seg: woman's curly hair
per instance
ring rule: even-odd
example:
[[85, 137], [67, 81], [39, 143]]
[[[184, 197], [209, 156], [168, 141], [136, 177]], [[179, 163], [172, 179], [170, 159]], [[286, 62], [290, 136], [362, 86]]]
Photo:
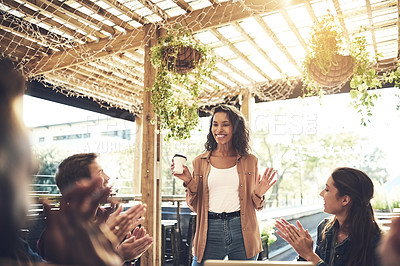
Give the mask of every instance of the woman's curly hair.
[[205, 147], [207, 151], [214, 151], [217, 147], [217, 143], [214, 138], [212, 131], [212, 127], [215, 114], [221, 112], [226, 113], [233, 128], [233, 132], [232, 143], [235, 150], [241, 155], [248, 155], [250, 151], [249, 138], [249, 130], [245, 119], [243, 115], [236, 107], [228, 105], [219, 105], [212, 109], [212, 118], [210, 121], [210, 125], [209, 132], [207, 136], [207, 142], [205, 143]]

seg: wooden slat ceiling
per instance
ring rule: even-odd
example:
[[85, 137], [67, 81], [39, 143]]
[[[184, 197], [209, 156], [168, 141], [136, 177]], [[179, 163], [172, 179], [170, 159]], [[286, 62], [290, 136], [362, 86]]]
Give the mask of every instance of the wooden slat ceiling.
[[[217, 68], [212, 77], [204, 86], [201, 96], [203, 105], [216, 104], [224, 99], [237, 96], [246, 88], [254, 95], [270, 100], [287, 98], [296, 83], [289, 84], [282, 81], [283, 76], [296, 77], [299, 81], [301, 74], [301, 63], [308, 49], [307, 44], [310, 28], [317, 19], [328, 12], [338, 16], [347, 40], [359, 32], [360, 26], [364, 26], [368, 47], [371, 57], [379, 53], [381, 62], [396, 62], [399, 56], [399, 6], [397, 0], [322, 0], [308, 1], [236, 0], [232, 1], [212, 0], [0, 0], [0, 52], [10, 55], [22, 63], [30, 77], [58, 86], [64, 86], [63, 92], [72, 95], [82, 95], [107, 102], [114, 106], [139, 114], [141, 109], [144, 75], [144, 46], [148, 37], [144, 35], [143, 24], [154, 23], [165, 29], [178, 24], [183, 25], [193, 31], [197, 39], [211, 47], [217, 60]], [[212, 85], [218, 85], [221, 90], [213, 91]]]

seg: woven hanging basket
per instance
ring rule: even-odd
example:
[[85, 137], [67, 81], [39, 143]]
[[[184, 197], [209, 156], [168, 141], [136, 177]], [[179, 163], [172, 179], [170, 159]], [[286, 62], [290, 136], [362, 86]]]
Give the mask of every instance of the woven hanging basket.
[[336, 54], [333, 59], [334, 59], [331, 67], [328, 73], [324, 74], [321, 70], [317, 63], [316, 59], [312, 59], [308, 67], [308, 70], [311, 76], [320, 86], [325, 87], [333, 87], [338, 86], [345, 82], [352, 76], [353, 72], [353, 58], [350, 56], [345, 56]]
[[[196, 66], [202, 59], [200, 52], [193, 48], [189, 46], [184, 46], [176, 47], [168, 46], [164, 48], [164, 61], [169, 71], [174, 71], [180, 74], [185, 74], [193, 70]], [[175, 49], [177, 49], [177, 54], [175, 50]]]

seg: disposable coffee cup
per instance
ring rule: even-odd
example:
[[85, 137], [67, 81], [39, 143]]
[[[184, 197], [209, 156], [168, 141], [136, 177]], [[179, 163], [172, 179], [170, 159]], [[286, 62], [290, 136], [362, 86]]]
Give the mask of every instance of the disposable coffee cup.
[[173, 173], [176, 174], [182, 174], [183, 172], [183, 166], [185, 163], [187, 159], [184, 155], [179, 154], [175, 154], [173, 158], [174, 158], [174, 168]]

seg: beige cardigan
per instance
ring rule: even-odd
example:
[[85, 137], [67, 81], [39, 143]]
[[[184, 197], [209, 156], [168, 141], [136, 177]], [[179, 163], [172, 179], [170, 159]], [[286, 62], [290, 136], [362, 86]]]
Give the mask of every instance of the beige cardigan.
[[[262, 247], [258, 223], [255, 210], [261, 210], [265, 204], [264, 197], [261, 199], [255, 195], [254, 191], [256, 179], [258, 178], [258, 170], [257, 166], [258, 160], [253, 154], [243, 156], [237, 155], [237, 167], [239, 178], [239, 192], [242, 230], [247, 258], [251, 258], [261, 251]], [[191, 210], [197, 213], [196, 228], [195, 236], [193, 241], [194, 253], [197, 257], [199, 264], [203, 257], [207, 239], [209, 199], [208, 181], [208, 176], [210, 172], [210, 152], [208, 151], [195, 158], [193, 162], [193, 171], [192, 178], [188, 183], [183, 185], [186, 187], [186, 201]]]

